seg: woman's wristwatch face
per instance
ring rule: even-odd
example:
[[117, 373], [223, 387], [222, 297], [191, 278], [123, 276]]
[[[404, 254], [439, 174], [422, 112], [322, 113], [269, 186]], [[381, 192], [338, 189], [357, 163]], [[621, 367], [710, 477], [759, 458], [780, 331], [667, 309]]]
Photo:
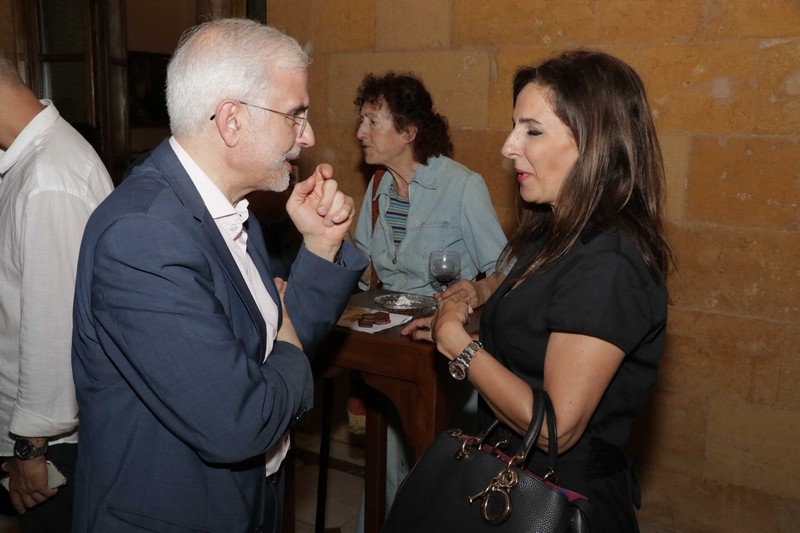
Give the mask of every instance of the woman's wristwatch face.
[[457, 357], [450, 361], [448, 368], [451, 376], [457, 380], [464, 380], [468, 375], [471, 361], [479, 349], [483, 348], [483, 344], [479, 341], [471, 341]]

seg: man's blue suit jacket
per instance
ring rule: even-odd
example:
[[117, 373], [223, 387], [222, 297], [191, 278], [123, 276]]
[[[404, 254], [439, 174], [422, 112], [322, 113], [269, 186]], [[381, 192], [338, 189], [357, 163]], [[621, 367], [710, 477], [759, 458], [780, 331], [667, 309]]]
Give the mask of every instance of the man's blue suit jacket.
[[[263, 455], [313, 404], [313, 382], [308, 357], [291, 343], [277, 341], [264, 363], [266, 326], [231, 254], [191, 180], [166, 140], [98, 207], [87, 224], [79, 260], [74, 307], [73, 370], [80, 410], [79, 456], [75, 484], [74, 532], [164, 531], [252, 531], [261, 523], [265, 472]], [[336, 321], [367, 261], [346, 242], [340, 263], [335, 265], [301, 248], [289, 278], [284, 302], [306, 352], [313, 352]], [[248, 221], [248, 249], [272, 298], [280, 305], [258, 223], [252, 213]]]

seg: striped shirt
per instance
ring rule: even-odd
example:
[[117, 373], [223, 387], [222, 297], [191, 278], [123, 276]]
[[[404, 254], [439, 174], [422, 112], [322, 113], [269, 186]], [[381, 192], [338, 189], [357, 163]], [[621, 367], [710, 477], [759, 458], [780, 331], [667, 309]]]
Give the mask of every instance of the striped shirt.
[[392, 186], [388, 208], [385, 214], [385, 218], [392, 230], [392, 234], [395, 250], [397, 250], [405, 237], [406, 233], [407, 220], [410, 206], [409, 199], [397, 196]]

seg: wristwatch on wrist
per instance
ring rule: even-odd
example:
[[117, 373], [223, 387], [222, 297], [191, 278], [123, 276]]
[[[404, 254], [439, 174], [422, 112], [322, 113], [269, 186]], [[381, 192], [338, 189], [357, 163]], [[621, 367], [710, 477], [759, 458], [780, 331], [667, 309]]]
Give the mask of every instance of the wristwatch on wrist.
[[450, 361], [448, 366], [451, 376], [457, 380], [463, 380], [468, 376], [471, 360], [479, 349], [483, 348], [483, 344], [477, 340], [473, 340], [464, 349], [459, 356]]
[[41, 447], [37, 447], [28, 439], [20, 437], [16, 441], [14, 447], [14, 453], [15, 457], [21, 460], [30, 460], [45, 455], [49, 444], [45, 440], [45, 444]]

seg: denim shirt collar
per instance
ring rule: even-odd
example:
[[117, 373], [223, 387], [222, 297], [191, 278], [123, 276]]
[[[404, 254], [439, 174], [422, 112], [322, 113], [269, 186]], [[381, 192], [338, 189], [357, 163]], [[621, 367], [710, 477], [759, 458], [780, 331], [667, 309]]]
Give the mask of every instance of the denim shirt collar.
[[[412, 184], [418, 185], [426, 189], [433, 190], [437, 189], [439, 181], [439, 175], [438, 168], [441, 164], [441, 159], [439, 155], [428, 159], [427, 163], [419, 165], [409, 185], [409, 192], [412, 188]], [[389, 195], [392, 187], [393, 175], [390, 169], [385, 169], [390, 179], [383, 179], [374, 196], [376, 198], [381, 195]]]

